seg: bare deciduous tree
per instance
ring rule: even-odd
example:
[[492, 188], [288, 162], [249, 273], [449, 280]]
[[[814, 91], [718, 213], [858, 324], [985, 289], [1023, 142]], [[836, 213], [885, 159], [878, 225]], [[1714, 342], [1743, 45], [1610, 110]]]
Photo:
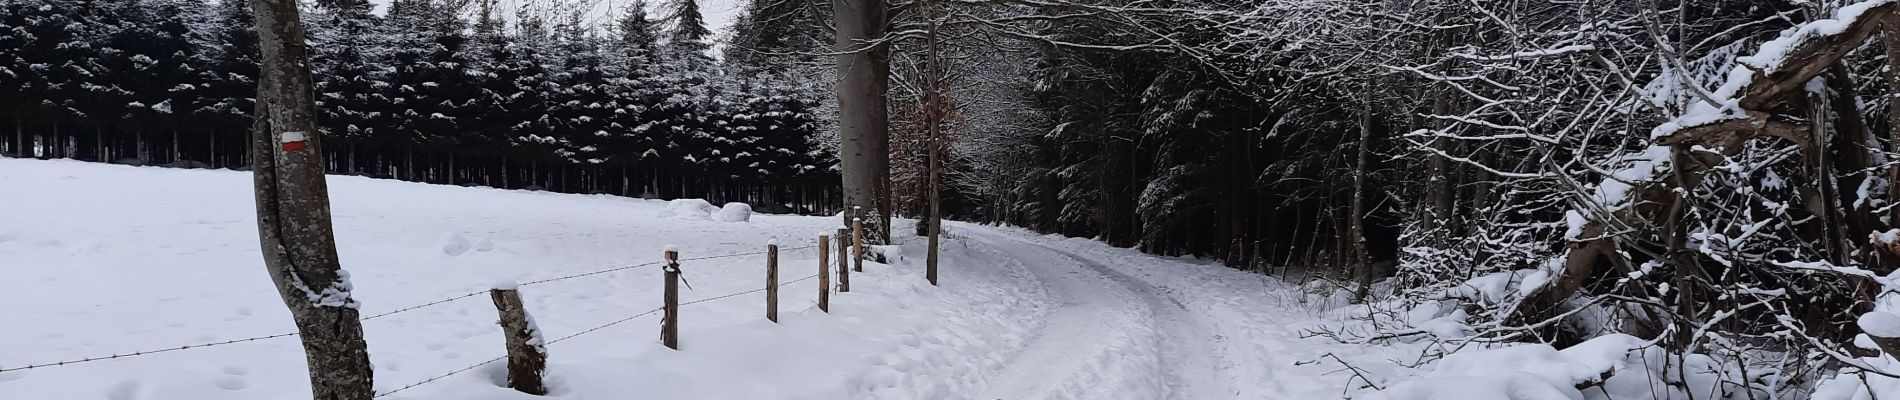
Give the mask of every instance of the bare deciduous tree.
[[264, 263], [298, 328], [308, 362], [313, 398], [321, 400], [365, 400], [374, 397], [372, 370], [348, 274], [339, 265], [333, 231], [304, 32], [296, 0], [252, 0], [262, 56], [252, 146], [258, 229]]

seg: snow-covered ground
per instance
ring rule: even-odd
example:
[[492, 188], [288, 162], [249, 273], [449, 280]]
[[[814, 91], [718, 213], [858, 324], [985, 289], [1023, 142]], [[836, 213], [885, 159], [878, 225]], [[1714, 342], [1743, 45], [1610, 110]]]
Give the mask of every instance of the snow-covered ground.
[[[833, 294], [830, 314], [815, 309], [816, 279], [788, 283], [782, 290], [780, 324], [763, 320], [763, 294], [749, 294], [684, 306], [680, 352], [659, 346], [657, 316], [639, 318], [550, 345], [552, 398], [577, 399], [663, 398], [668, 399], [1311, 399], [1344, 397], [1365, 390], [1337, 360], [1350, 360], [1373, 375], [1400, 376], [1393, 362], [1417, 348], [1355, 346], [1302, 336], [1306, 329], [1334, 320], [1279, 280], [1193, 260], [1155, 257], [1090, 241], [1039, 235], [1015, 229], [956, 223], [948, 225], [941, 288], [923, 283], [920, 241], [908, 237], [892, 265], [869, 263], [851, 278], [853, 292]], [[290, 332], [291, 324], [259, 262], [248, 173], [130, 167], [73, 162], [0, 159], [0, 304], [0, 368]], [[502, 281], [524, 282], [656, 261], [667, 244], [677, 245], [685, 258], [759, 251], [772, 239], [789, 249], [810, 246], [818, 233], [838, 226], [835, 218], [753, 214], [748, 222], [718, 222], [661, 201], [429, 185], [341, 176], [330, 178], [340, 251], [366, 317], [486, 289]], [[294, 336], [102, 361], [0, 373], [0, 399], [296, 399], [309, 397], [302, 353]], [[476, 296], [365, 321], [379, 392], [387, 392], [503, 355], [502, 340], [488, 296]], [[560, 338], [650, 310], [660, 302], [659, 269], [644, 267], [521, 287], [526, 306], [548, 338]], [[753, 255], [684, 262], [688, 301], [757, 289], [764, 284], [764, 257]], [[536, 399], [501, 387], [503, 365], [496, 362], [387, 396], [400, 399]], [[788, 282], [817, 273], [814, 249], [786, 250], [780, 280]]]
[[[260, 263], [247, 172], [140, 168], [75, 162], [0, 160], [0, 318], [0, 368], [289, 332], [294, 330]], [[666, 398], [671, 399], [796, 398], [950, 398], [979, 389], [1028, 332], [1047, 301], [1027, 272], [985, 248], [951, 240], [946, 249], [942, 288], [928, 288], [912, 259], [897, 267], [867, 263], [865, 272], [852, 275], [853, 292], [833, 294], [830, 315], [815, 309], [816, 279], [782, 287], [780, 325], [763, 320], [763, 293], [685, 306], [682, 312], [682, 352], [658, 345], [658, 321], [653, 315], [550, 345], [552, 397], [582, 399]], [[426, 185], [351, 177], [331, 177], [339, 248], [366, 316], [489, 288], [499, 281], [529, 281], [658, 260], [667, 244], [677, 244], [685, 257], [761, 251], [774, 238], [787, 248], [811, 246], [819, 232], [839, 225], [833, 218], [757, 215], [740, 224], [700, 218], [661, 218], [666, 202], [620, 198]], [[302, 353], [294, 336], [274, 339], [59, 367], [0, 373], [0, 399], [308, 399]], [[502, 340], [488, 296], [477, 296], [364, 322], [379, 390], [386, 391], [500, 356]], [[523, 287], [523, 301], [548, 337], [561, 337], [649, 310], [659, 305], [659, 269], [647, 267]], [[763, 287], [763, 255], [684, 262], [688, 301]], [[389, 396], [414, 399], [533, 399], [497, 386], [504, 368], [496, 363]], [[785, 251], [780, 280], [789, 281], [818, 272], [813, 249]]]

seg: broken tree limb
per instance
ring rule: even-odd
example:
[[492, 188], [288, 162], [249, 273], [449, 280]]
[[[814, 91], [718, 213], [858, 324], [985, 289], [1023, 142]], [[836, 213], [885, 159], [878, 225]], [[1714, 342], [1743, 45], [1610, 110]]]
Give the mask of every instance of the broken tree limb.
[[[1680, 186], [1691, 187], [1700, 183], [1703, 171], [1717, 159], [1734, 154], [1748, 141], [1764, 137], [1775, 137], [1795, 143], [1811, 143], [1808, 126], [1790, 122], [1808, 119], [1804, 112], [1806, 100], [1801, 87], [1824, 73], [1893, 18], [1900, 2], [1877, 0], [1857, 9], [1858, 13], [1841, 13], [1842, 18], [1852, 17], [1850, 21], [1827, 20], [1812, 22], [1796, 30], [1793, 43], [1774, 44], [1789, 46], [1784, 56], [1753, 72], [1748, 83], [1736, 92], [1735, 104], [1741, 108], [1739, 118], [1717, 119], [1683, 127], [1655, 140], [1659, 145], [1674, 146], [1690, 144], [1713, 150], [1714, 155], [1699, 152], [1693, 165], [1670, 165], [1669, 168], [1683, 168], [1684, 183], [1653, 178], [1630, 189], [1630, 206], [1586, 221], [1564, 255], [1562, 271], [1556, 271], [1553, 278], [1532, 289], [1506, 312], [1502, 322], [1508, 326], [1525, 326], [1561, 313], [1564, 302], [1576, 294], [1605, 262], [1604, 256], [1618, 254], [1617, 235], [1611, 235], [1611, 226], [1648, 226], [1668, 217], [1662, 206]], [[1822, 29], [1815, 24], [1823, 22], [1830, 24], [1847, 23], [1838, 29]]]
[[1778, 103], [1799, 99], [1788, 95], [1800, 93], [1802, 87], [1815, 77], [1825, 72], [1837, 61], [1858, 47], [1883, 26], [1880, 22], [1900, 8], [1900, 2], [1880, 1], [1877, 5], [1864, 9], [1838, 33], [1822, 34], [1821, 29], [1797, 28], [1797, 34], [1803, 34], [1781, 60], [1768, 71], [1755, 71], [1751, 83], [1739, 93], [1738, 104], [1745, 110], [1766, 110], [1778, 108]]

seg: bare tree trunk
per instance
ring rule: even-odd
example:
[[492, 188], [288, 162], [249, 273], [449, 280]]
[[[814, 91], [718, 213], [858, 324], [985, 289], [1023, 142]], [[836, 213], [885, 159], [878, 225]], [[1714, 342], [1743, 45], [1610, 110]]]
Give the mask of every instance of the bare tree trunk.
[[1364, 301], [1370, 292], [1373, 276], [1366, 247], [1364, 220], [1366, 215], [1365, 204], [1365, 175], [1368, 167], [1373, 123], [1372, 108], [1369, 100], [1364, 108], [1360, 128], [1361, 134], [1358, 146], [1357, 159], [1353, 173], [1353, 191], [1348, 220], [1350, 231], [1347, 240], [1351, 241], [1351, 248], [1358, 288], [1354, 296], [1355, 301]]
[[406, 181], [414, 182], [418, 181], [414, 169], [414, 152], [413, 148], [405, 148], [405, 158], [402, 176], [398, 179]]
[[[1456, 188], [1451, 182], [1448, 162], [1444, 157], [1435, 154], [1428, 156], [1427, 165], [1429, 172], [1426, 192], [1425, 211], [1421, 217], [1420, 229], [1427, 232], [1446, 228], [1451, 225], [1449, 220], [1455, 205]], [[1438, 138], [1429, 143], [1436, 151], [1447, 151], [1449, 139]], [[1433, 237], [1426, 240], [1437, 241], [1443, 233], [1435, 233]]]
[[[855, 206], [877, 213], [868, 222], [873, 233], [870, 240], [880, 243], [889, 242], [890, 196], [888, 114], [886, 95], [889, 74], [888, 45], [874, 41], [883, 39], [887, 21], [885, 0], [834, 0], [838, 80], [836, 88], [842, 181], [846, 209]], [[844, 222], [849, 225], [851, 216], [846, 216]]]
[[267, 270], [297, 325], [306, 355], [314, 400], [363, 400], [373, 398], [372, 371], [348, 275], [338, 264], [322, 161], [305, 41], [296, 0], [252, 0], [262, 57], [256, 118], [251, 142], [260, 245]]
[[[1887, 118], [1890, 151], [1900, 151], [1900, 15], [1888, 15], [1882, 22], [1882, 42], [1887, 58], [1886, 78], [1889, 91], [1886, 95], [1888, 101]], [[1889, 168], [1887, 179], [1889, 183], [1887, 197], [1889, 202], [1900, 201], [1900, 163]], [[1900, 207], [1891, 207], [1888, 213], [1889, 226], [1900, 226]]]
[[927, 221], [928, 226], [927, 281], [933, 285], [938, 285], [939, 249], [941, 226], [941, 183], [940, 172], [942, 161], [943, 140], [942, 135], [944, 115], [947, 110], [943, 92], [946, 88], [942, 66], [942, 57], [939, 40], [940, 21], [937, 14], [939, 5], [937, 1], [931, 0], [926, 5], [929, 9], [930, 26], [927, 34], [928, 52], [926, 62], [925, 115], [927, 132], [928, 160], [928, 194], [929, 203]]

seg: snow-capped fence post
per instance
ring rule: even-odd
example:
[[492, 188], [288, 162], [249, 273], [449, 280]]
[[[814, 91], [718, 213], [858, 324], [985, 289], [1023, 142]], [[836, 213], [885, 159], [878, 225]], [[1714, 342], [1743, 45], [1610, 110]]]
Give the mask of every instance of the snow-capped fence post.
[[766, 318], [770, 321], [777, 323], [778, 295], [778, 253], [779, 247], [775, 239], [767, 245], [766, 287]]
[[508, 360], [507, 386], [521, 392], [536, 395], [545, 395], [547, 391], [542, 379], [545, 375], [547, 354], [545, 343], [537, 326], [526, 313], [516, 285], [510, 281], [491, 289], [490, 294], [499, 314], [499, 324], [503, 330]]
[[678, 297], [678, 285], [680, 278], [680, 271], [678, 261], [678, 251], [670, 245], [664, 253], [666, 263], [664, 270], [663, 315], [661, 325], [661, 336], [662, 344], [671, 349], [678, 350], [678, 336], [677, 332], [679, 304]]
[[849, 260], [847, 252], [848, 242], [852, 238], [848, 235], [847, 228], [841, 227], [835, 232], [838, 237], [836, 248], [839, 274], [839, 287], [838, 291], [841, 293], [850, 292], [850, 275]]
[[828, 261], [829, 249], [829, 235], [821, 232], [818, 236], [818, 263], [819, 267], [818, 274], [819, 281], [818, 288], [817, 307], [824, 312], [828, 312], [828, 303], [830, 287], [829, 260]]
[[852, 233], [853, 245], [853, 270], [859, 272], [863, 271], [862, 267], [864, 260], [864, 247], [862, 231], [863, 222], [863, 218], [860, 216], [853, 219]]

